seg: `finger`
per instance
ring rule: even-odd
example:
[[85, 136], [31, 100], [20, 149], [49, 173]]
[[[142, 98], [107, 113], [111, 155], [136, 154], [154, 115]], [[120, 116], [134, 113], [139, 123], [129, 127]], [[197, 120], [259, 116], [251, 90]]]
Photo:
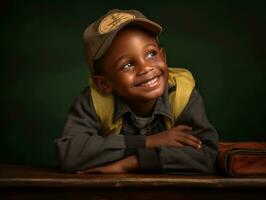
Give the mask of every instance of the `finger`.
[[190, 134], [184, 133], [184, 137], [185, 137], [197, 143], [199, 144], [197, 145], [201, 145], [202, 143], [202, 141], [198, 138]]
[[183, 145], [187, 145], [192, 146], [198, 149], [201, 148], [201, 142], [197, 142], [199, 141], [195, 140], [195, 137], [190, 135], [184, 134], [185, 135], [180, 135], [180, 134], [176, 137], [176, 141], [183, 144]]
[[179, 125], [173, 128], [181, 131], [191, 131], [192, 129], [192, 127], [185, 125]]
[[174, 147], [184, 147], [185, 145], [179, 142], [176, 142], [174, 145]]
[[202, 144], [201, 140], [194, 136], [185, 132], [178, 130], [178, 132], [175, 132], [175, 136], [177, 137], [182, 136], [182, 137], [187, 138], [194, 141], [200, 145]]
[[82, 174], [91, 173], [96, 173], [100, 171], [98, 168], [93, 168], [89, 169], [80, 171], [77, 171], [78, 174]]

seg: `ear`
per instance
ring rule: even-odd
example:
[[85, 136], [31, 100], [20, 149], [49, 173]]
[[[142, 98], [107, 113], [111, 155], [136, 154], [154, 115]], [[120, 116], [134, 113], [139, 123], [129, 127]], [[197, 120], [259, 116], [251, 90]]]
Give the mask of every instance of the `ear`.
[[107, 77], [101, 76], [93, 76], [92, 79], [94, 84], [99, 92], [104, 95], [108, 95], [108, 94], [112, 93], [113, 89], [112, 84], [105, 78]]
[[167, 63], [167, 61], [166, 52], [164, 48], [160, 48], [160, 51], [164, 59], [165, 63]]

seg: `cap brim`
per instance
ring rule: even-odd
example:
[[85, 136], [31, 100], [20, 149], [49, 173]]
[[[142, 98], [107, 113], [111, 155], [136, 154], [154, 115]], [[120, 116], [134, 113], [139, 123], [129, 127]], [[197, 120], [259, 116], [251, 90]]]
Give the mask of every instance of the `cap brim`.
[[110, 46], [112, 42], [121, 29], [122, 29], [127, 26], [131, 25], [135, 25], [140, 27], [155, 35], [159, 35], [162, 31], [162, 27], [156, 23], [144, 18], [140, 18], [136, 19], [130, 20], [120, 25], [119, 28], [118, 28], [110, 33], [109, 34], [106, 38], [102, 45], [102, 46], [95, 56], [94, 59], [96, 60], [100, 58], [105, 54], [107, 50]]

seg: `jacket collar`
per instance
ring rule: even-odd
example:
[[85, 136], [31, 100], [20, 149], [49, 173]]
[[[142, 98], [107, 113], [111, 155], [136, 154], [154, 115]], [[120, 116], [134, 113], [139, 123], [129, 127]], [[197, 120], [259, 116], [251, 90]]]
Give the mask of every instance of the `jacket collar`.
[[[162, 115], [167, 117], [172, 120], [172, 117], [169, 103], [168, 86], [164, 91], [163, 95], [159, 97], [158, 98], [155, 105], [152, 115]], [[128, 113], [133, 114], [133, 112], [127, 104], [123, 99], [117, 96], [115, 96], [115, 108], [113, 118], [113, 122], [117, 121], [117, 120], [125, 114]]]

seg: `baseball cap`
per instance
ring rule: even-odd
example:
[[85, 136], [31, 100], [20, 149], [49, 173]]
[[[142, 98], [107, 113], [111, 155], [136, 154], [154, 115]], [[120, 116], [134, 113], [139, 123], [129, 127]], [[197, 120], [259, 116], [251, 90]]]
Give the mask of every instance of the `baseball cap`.
[[125, 10], [113, 9], [108, 12], [103, 16], [88, 26], [85, 30], [83, 34], [84, 45], [85, 49], [86, 61], [88, 65], [91, 74], [94, 74], [94, 61], [101, 58], [105, 54], [107, 50], [110, 46], [115, 37], [122, 28], [128, 25], [132, 25], [133, 24], [142, 28], [148, 31], [157, 36], [162, 31], [162, 27], [158, 24], [150, 20], [146, 17], [138, 10]]

